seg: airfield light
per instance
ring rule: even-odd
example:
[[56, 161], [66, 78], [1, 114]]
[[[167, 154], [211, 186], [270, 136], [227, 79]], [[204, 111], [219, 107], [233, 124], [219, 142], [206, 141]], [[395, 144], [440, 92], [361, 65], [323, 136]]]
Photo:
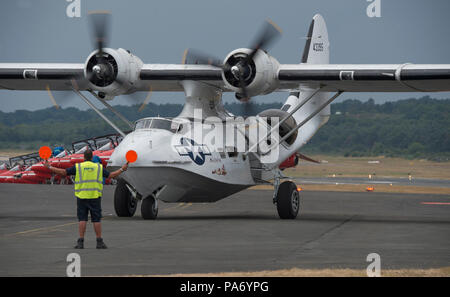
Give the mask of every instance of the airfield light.
[[372, 186], [368, 186], [366, 189], [367, 192], [373, 192], [374, 191], [374, 187]]

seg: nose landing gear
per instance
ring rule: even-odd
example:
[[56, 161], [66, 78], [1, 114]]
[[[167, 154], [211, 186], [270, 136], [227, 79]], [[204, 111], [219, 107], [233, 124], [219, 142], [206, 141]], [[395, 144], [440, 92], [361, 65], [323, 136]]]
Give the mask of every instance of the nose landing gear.
[[158, 206], [157, 199], [152, 195], [151, 195], [142, 200], [141, 206], [141, 210], [142, 218], [148, 220], [152, 220], [156, 219], [158, 212]]

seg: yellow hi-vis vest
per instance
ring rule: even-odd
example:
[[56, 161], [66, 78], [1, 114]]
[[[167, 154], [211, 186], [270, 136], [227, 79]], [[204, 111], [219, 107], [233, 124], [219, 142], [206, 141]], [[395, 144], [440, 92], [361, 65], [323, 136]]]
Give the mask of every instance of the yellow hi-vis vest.
[[87, 161], [76, 164], [75, 189], [75, 196], [81, 199], [94, 199], [98, 198], [102, 196], [103, 182], [103, 168], [101, 164], [90, 162], [92, 161]]

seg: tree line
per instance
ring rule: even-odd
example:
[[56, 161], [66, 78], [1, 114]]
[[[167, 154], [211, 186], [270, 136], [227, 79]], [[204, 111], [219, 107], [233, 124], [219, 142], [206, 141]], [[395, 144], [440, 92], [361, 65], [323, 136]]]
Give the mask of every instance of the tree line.
[[[329, 154], [349, 156], [374, 156], [378, 155], [447, 160], [450, 156], [450, 99], [441, 100], [424, 97], [419, 99], [410, 99], [377, 104], [371, 99], [365, 102], [357, 100], [348, 100], [331, 105], [331, 116], [329, 122], [319, 130], [309, 143], [302, 148], [303, 152], [311, 154]], [[64, 145], [69, 147], [73, 141], [116, 132], [92, 110], [82, 111], [76, 108], [68, 108], [62, 109], [48, 108], [35, 111], [18, 110], [10, 113], [0, 112], [0, 149], [36, 149], [42, 145]], [[155, 104], [149, 103], [142, 112], [138, 112], [139, 106], [114, 106], [118, 111], [131, 121], [150, 116], [176, 117], [184, 107], [180, 104]], [[282, 103], [271, 103], [259, 104], [254, 102], [247, 105], [240, 103], [225, 104], [225, 108], [236, 115], [248, 114], [253, 115], [270, 108], [280, 108]], [[107, 110], [102, 111], [117, 125], [124, 130], [130, 129]]]

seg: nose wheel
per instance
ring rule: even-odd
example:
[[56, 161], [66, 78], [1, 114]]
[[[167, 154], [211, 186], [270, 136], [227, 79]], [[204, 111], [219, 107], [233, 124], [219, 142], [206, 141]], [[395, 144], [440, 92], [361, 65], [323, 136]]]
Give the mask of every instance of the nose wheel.
[[152, 220], [156, 219], [158, 212], [158, 206], [157, 199], [152, 195], [151, 195], [142, 200], [141, 207], [141, 212], [142, 218], [148, 220]]
[[276, 193], [275, 202], [277, 206], [277, 210], [280, 218], [283, 219], [294, 219], [296, 218], [300, 208], [300, 196], [296, 184], [290, 181], [286, 181], [281, 183], [278, 188]]

